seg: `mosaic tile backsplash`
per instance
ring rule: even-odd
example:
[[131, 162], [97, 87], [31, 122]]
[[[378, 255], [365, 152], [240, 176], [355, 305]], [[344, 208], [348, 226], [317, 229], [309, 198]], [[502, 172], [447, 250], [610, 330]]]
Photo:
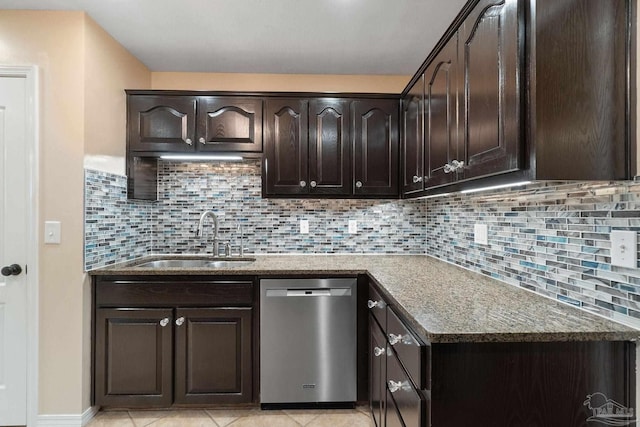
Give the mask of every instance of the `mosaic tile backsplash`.
[[149, 253], [152, 249], [152, 242], [153, 224], [151, 220], [153, 206], [149, 203], [126, 200], [127, 182], [127, 177], [85, 169], [85, 270], [96, 268], [135, 258]]
[[[640, 269], [611, 266], [609, 234], [613, 230], [625, 230], [640, 231], [640, 184], [631, 182], [615, 183], [593, 183], [540, 183], [517, 189], [470, 194], [457, 194], [427, 200], [427, 253], [431, 255], [564, 302], [640, 327]], [[474, 223], [488, 224], [488, 246], [474, 243]]]
[[[425, 220], [424, 203], [417, 201], [375, 200], [265, 199], [261, 197], [261, 168], [259, 160], [234, 163], [189, 163], [160, 161], [159, 166], [159, 201], [154, 203], [126, 200], [126, 178], [115, 175], [86, 171], [86, 204], [85, 269], [91, 269], [127, 260], [146, 253], [211, 253], [213, 249], [213, 222], [207, 218], [203, 239], [195, 235], [201, 213], [211, 209], [219, 218], [219, 237], [231, 244], [233, 255], [239, 254], [240, 240], [238, 225], [242, 226], [244, 253], [348, 253], [423, 254], [425, 245]], [[309, 220], [309, 234], [299, 234], [299, 219]], [[349, 219], [357, 220], [358, 234], [348, 234]]]

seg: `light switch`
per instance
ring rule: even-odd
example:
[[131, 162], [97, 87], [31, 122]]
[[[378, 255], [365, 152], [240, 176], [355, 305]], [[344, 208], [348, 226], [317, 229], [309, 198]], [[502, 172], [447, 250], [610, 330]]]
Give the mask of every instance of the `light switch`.
[[357, 234], [358, 230], [357, 225], [357, 220], [349, 220], [348, 225], [348, 233], [351, 234]]
[[44, 244], [60, 244], [61, 240], [61, 223], [58, 221], [45, 221], [44, 232], [45, 233], [44, 240]]
[[300, 219], [300, 233], [303, 234], [309, 234], [309, 221], [307, 220], [302, 219], [301, 221]]
[[610, 235], [611, 247], [611, 265], [632, 268], [637, 268], [637, 232], [633, 231], [613, 230]]
[[480, 224], [478, 223], [474, 225], [474, 242], [478, 244], [484, 245], [488, 245], [488, 229], [487, 224]]

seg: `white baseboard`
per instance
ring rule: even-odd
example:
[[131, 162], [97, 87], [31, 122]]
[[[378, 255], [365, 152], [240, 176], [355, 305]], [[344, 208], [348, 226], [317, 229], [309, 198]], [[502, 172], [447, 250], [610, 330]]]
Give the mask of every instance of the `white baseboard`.
[[81, 414], [67, 414], [45, 415], [38, 415], [37, 427], [83, 427], [91, 421], [98, 411], [99, 407], [95, 406], [89, 408]]

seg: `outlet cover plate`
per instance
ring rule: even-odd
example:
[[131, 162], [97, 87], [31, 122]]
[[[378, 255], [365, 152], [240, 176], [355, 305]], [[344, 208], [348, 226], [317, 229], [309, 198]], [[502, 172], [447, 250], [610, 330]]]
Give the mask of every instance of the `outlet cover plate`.
[[301, 221], [300, 219], [300, 233], [303, 234], [309, 234], [309, 221], [307, 220], [302, 219]]
[[349, 220], [348, 225], [348, 233], [351, 234], [357, 234], [358, 230], [357, 224], [357, 220]]
[[484, 245], [488, 245], [488, 229], [487, 224], [483, 224], [477, 223], [474, 226], [474, 242], [478, 244]]
[[61, 221], [46, 221], [44, 228], [44, 244], [61, 244]]
[[633, 268], [637, 267], [637, 231], [612, 230], [610, 235], [611, 247], [611, 264], [614, 266]]

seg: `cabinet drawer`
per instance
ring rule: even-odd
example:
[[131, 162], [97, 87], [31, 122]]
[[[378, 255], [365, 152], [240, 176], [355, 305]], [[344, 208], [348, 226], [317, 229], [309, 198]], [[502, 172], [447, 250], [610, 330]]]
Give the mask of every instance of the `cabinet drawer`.
[[151, 280], [147, 281], [129, 280], [98, 281], [96, 288], [96, 306], [101, 307], [126, 306], [133, 307], [200, 306], [224, 306], [231, 305], [250, 306], [253, 301], [253, 283], [249, 281], [203, 281], [172, 279], [165, 278], [161, 280]]
[[395, 404], [397, 410], [405, 426], [424, 426], [425, 416], [426, 401], [423, 395], [415, 389], [407, 374], [404, 370], [393, 352], [389, 348], [387, 360], [387, 397], [392, 399], [393, 404], [388, 403], [388, 410]]
[[427, 369], [428, 356], [429, 348], [408, 329], [404, 323], [392, 309], [387, 309], [387, 338], [390, 344], [401, 363], [409, 374], [418, 389], [427, 389], [429, 382], [427, 377], [429, 369]]
[[387, 303], [380, 294], [374, 287], [370, 285], [369, 288], [369, 298], [367, 302], [369, 310], [373, 316], [377, 321], [384, 332], [386, 333], [387, 325], [387, 316], [386, 311]]

